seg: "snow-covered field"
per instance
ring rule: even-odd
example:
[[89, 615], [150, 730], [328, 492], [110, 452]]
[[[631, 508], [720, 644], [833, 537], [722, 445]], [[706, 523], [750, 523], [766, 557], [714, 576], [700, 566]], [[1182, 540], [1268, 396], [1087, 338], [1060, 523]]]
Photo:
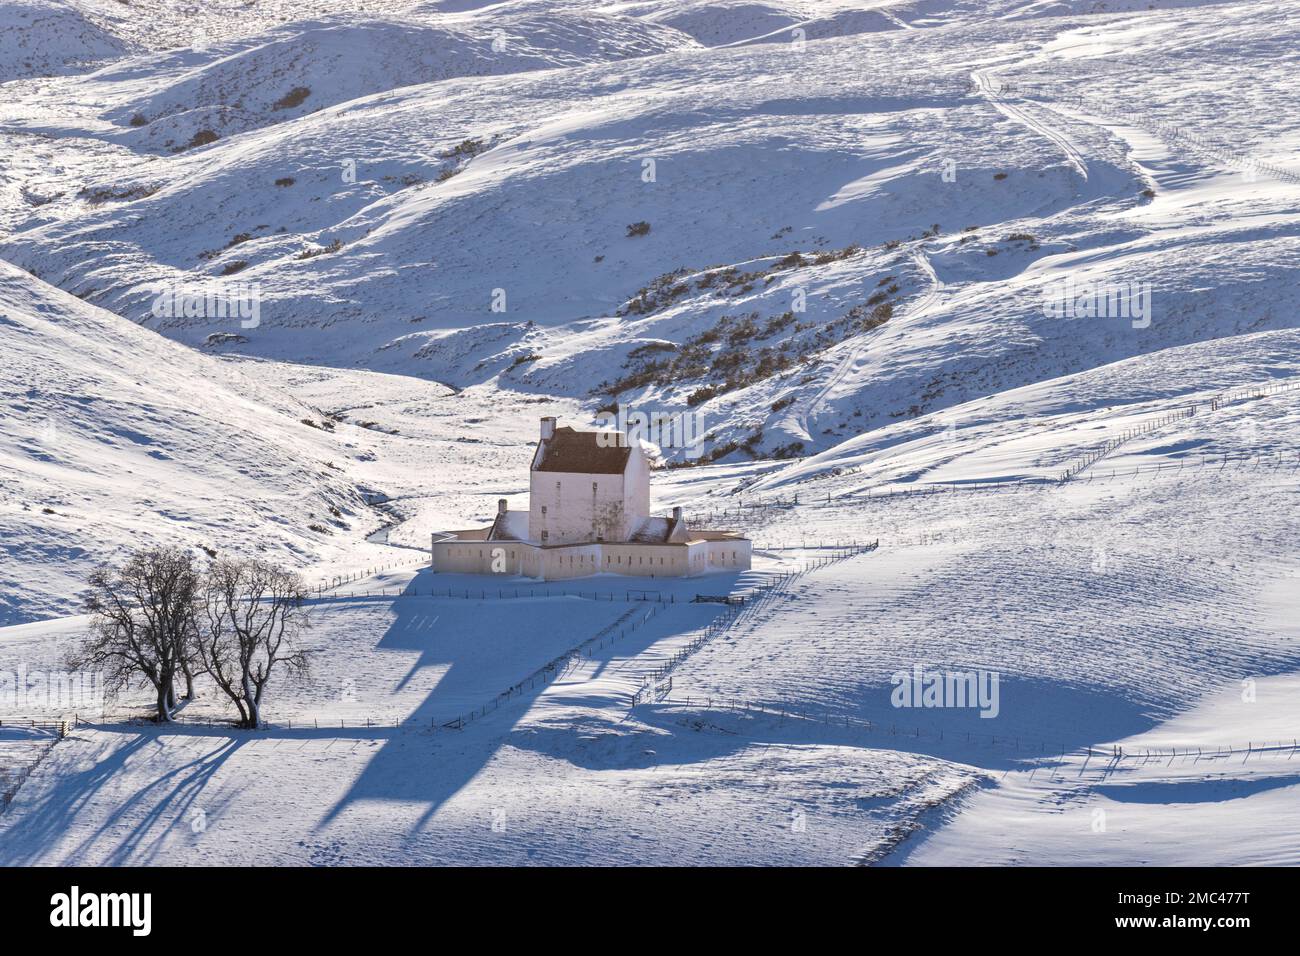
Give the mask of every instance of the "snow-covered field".
[[[19, 672], [57, 671], [84, 628], [79, 595], [94, 564], [155, 543], [272, 559], [329, 588], [311, 606], [312, 678], [273, 687], [265, 731], [233, 731], [210, 685], [171, 729], [128, 721], [150, 698], [130, 693], [98, 712], [0, 705], [0, 864], [1296, 864], [1300, 787], [1300, 159], [1293, 93], [1300, 15], [1293, 3], [904, 0], [383, 2], [182, 5], [165, 0], [15, 0], [0, 9], [0, 694]], [[609, 402], [678, 411], [702, 412], [711, 462], [653, 472], [652, 504], [746, 531], [756, 544], [753, 571], [668, 582], [602, 576], [556, 585], [431, 574], [422, 564], [431, 533], [486, 523], [501, 497], [522, 510], [540, 415], [586, 427]], [[896, 707], [893, 677], [916, 669], [997, 675], [997, 707]], [[1068, 284], [1115, 283], [1145, 304], [1134, 314], [1067, 317], [1044, 307]], [[159, 312], [154, 303], [213, 290], [258, 313]], [[69, 735], [6, 726], [15, 717], [72, 719]], [[737, 619], [693, 596], [748, 594]]]

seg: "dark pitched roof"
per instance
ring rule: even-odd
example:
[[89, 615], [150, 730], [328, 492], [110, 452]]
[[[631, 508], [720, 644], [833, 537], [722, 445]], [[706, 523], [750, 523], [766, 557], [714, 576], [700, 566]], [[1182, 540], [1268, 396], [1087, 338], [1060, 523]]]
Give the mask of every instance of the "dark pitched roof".
[[600, 474], [623, 474], [631, 453], [630, 447], [624, 446], [603, 447], [597, 440], [599, 432], [579, 432], [568, 426], [556, 428], [552, 437], [544, 442], [544, 452], [534, 471]]

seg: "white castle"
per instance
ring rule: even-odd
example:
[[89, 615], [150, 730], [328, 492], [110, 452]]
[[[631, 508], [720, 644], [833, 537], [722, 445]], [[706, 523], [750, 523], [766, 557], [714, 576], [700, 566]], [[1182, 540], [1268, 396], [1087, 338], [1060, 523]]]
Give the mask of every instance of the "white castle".
[[649, 515], [649, 464], [639, 442], [557, 426], [555, 417], [541, 418], [541, 434], [530, 468], [529, 512], [510, 512], [505, 499], [499, 499], [497, 516], [490, 527], [445, 533], [432, 545], [435, 572], [510, 574], [552, 580], [607, 573], [649, 577], [684, 576], [723, 570], [745, 570], [751, 565], [751, 542], [736, 532], [689, 529], [679, 506], [668, 516]]

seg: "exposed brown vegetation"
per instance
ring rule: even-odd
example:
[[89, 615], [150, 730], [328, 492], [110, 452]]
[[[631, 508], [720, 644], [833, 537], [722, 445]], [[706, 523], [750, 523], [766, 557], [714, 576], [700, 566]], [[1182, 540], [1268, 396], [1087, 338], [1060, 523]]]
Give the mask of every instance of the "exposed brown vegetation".
[[290, 109], [301, 105], [310, 94], [311, 90], [307, 87], [298, 86], [293, 88], [273, 104], [271, 109], [276, 110]]

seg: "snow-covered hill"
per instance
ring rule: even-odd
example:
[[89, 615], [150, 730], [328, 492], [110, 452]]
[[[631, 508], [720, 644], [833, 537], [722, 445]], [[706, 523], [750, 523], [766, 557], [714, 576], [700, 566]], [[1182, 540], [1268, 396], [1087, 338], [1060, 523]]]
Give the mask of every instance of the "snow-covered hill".
[[[0, 175], [0, 669], [54, 665], [82, 629], [75, 598], [92, 563], [153, 542], [269, 556], [333, 591], [313, 604], [316, 682], [278, 688], [264, 736], [143, 728], [109, 718], [50, 748], [0, 824], [0, 863], [1064, 863], [1294, 862], [1300, 845], [1258, 821], [1293, 816], [1299, 798], [1280, 743], [1296, 738], [1296, 529], [1300, 436], [1300, 129], [1293, 108], [1300, 16], [1295, 3], [1176, 0], [523, 0], [386, 0], [179, 6], [170, 0], [24, 0], [1, 8]], [[756, 544], [753, 572], [669, 583], [592, 577], [561, 596], [526, 580], [487, 581], [414, 571], [432, 532], [488, 521], [501, 497], [522, 509], [539, 415], [581, 425], [615, 403], [704, 416], [707, 463], [669, 447], [652, 483], [655, 510], [682, 504], [698, 523], [744, 529]], [[893, 706], [891, 676], [915, 666], [997, 672], [1003, 684], [999, 714]], [[696, 592], [750, 598], [730, 627]], [[253, 321], [191, 298], [207, 290], [257, 306]], [[1102, 810], [1121, 839], [1095, 839], [1088, 816]], [[220, 717], [221, 699], [205, 692], [189, 716]], [[214, 820], [204, 833], [177, 824], [198, 808]], [[160, 772], [179, 779], [179, 803], [153, 785]]]
[[195, 137], [215, 139], [308, 115], [330, 106], [397, 89], [466, 76], [499, 75], [650, 55], [697, 45], [682, 33], [640, 21], [605, 16], [504, 16], [488, 23], [458, 22], [444, 26], [418, 19], [370, 19], [352, 15], [338, 15], [314, 21], [298, 21], [252, 38], [134, 58], [86, 77], [68, 81], [60, 92], [73, 104], [108, 101], [114, 104], [98, 116], [120, 132], [114, 140], [137, 150], [166, 153], [193, 148]]
[[[1295, 324], [1297, 183], [1278, 176], [1300, 135], [1282, 111], [1299, 23], [1289, 5], [1264, 4], [1243, 21], [1219, 4], [1180, 8], [1142, 18], [1063, 11], [990, 23], [953, 4], [938, 25], [708, 49], [661, 23], [661, 9], [638, 18], [460, 12], [443, 25], [346, 17], [287, 25], [257, 38], [130, 60], [83, 78], [20, 84], [3, 120], [19, 156], [43, 155], [11, 207], [10, 231], [0, 254], [93, 302], [194, 346], [230, 329], [222, 319], [148, 316], [155, 290], [230, 274], [262, 285], [265, 322], [232, 351], [569, 396], [595, 408], [616, 399], [659, 407], [701, 402], [716, 454], [825, 449], [854, 430], [1173, 345]], [[1068, 276], [1148, 286], [1154, 310], [1149, 328], [1114, 320], [1066, 321], [1044, 314], [1043, 298]], [[1273, 118], [1265, 139], [1240, 119], [1262, 109]], [[1159, 82], [1133, 83], [1128, 56]], [[1230, 79], [1247, 62], [1250, 85]]]
[[352, 552], [358, 536], [379, 523], [348, 478], [349, 450], [325, 429], [336, 427], [314, 409], [265, 388], [249, 376], [51, 288], [12, 266], [0, 264], [0, 328], [4, 355], [0, 367], [0, 523], [5, 531], [0, 549], [0, 625], [76, 611], [87, 573], [98, 562], [118, 559], [126, 549], [169, 543], [217, 552], [254, 553], [295, 564], [316, 561], [345, 547]]
[[53, 76], [84, 71], [99, 62], [123, 56], [132, 48], [90, 17], [82, 4], [76, 2], [52, 3], [47, 0], [5, 0], [0, 9], [0, 82], [21, 77], [38, 76]]

